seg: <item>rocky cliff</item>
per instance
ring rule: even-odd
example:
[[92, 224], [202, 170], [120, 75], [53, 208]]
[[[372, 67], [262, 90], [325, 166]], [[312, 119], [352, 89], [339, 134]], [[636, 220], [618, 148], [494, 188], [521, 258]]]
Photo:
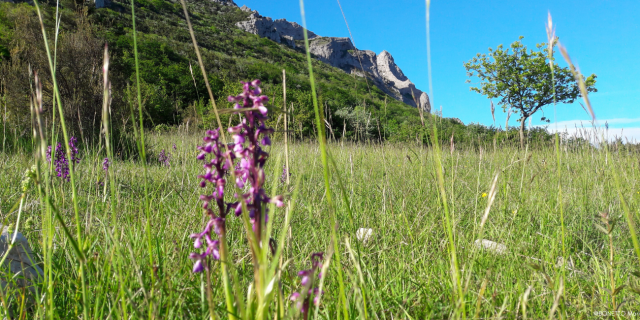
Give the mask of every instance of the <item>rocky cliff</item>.
[[335, 67], [339, 68], [348, 73], [360, 76], [366, 76], [375, 85], [387, 94], [396, 99], [414, 107], [418, 106], [428, 113], [431, 109], [427, 94], [416, 88], [414, 84], [408, 79], [397, 65], [389, 52], [384, 51], [378, 55], [372, 51], [366, 50], [359, 50], [355, 48], [349, 38], [323, 37], [316, 37], [310, 41], [310, 52], [318, 59]]
[[[384, 92], [395, 99], [415, 107], [419, 107], [426, 112], [430, 112], [431, 108], [427, 94], [416, 88], [414, 84], [409, 80], [395, 63], [393, 58], [389, 52], [384, 51], [379, 54], [366, 50], [358, 50], [352, 43], [349, 38], [327, 37], [321, 37], [308, 30], [308, 36], [310, 40], [310, 52], [318, 59], [328, 64], [341, 69], [347, 73], [359, 76], [366, 76], [370, 81]], [[296, 48], [296, 42], [304, 39], [304, 28], [295, 22], [290, 22], [284, 19], [273, 20], [269, 17], [263, 17], [256, 11], [244, 6], [240, 9], [251, 13], [247, 21], [238, 22], [237, 26], [243, 30], [291, 47]], [[231, 0], [213, 0], [213, 1], [230, 4]]]
[[[268, 38], [278, 43], [282, 43], [295, 48], [296, 47], [295, 40], [304, 40], [304, 28], [295, 22], [289, 22], [284, 19], [280, 19], [274, 20], [269, 17], [262, 17], [257, 11], [249, 9], [247, 6], [243, 6], [241, 10], [251, 13], [247, 21], [238, 22], [237, 26], [241, 29], [259, 36]], [[312, 32], [308, 32], [308, 37], [312, 39], [318, 36]], [[220, 2], [224, 0], [216, 0]]]

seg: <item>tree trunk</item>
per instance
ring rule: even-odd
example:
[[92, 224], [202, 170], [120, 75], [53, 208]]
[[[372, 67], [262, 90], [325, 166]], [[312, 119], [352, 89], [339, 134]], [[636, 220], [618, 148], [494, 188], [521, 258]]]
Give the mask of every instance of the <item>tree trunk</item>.
[[521, 148], [524, 148], [524, 136], [525, 122], [527, 118], [523, 117], [521, 121], [520, 130], [520, 136]]

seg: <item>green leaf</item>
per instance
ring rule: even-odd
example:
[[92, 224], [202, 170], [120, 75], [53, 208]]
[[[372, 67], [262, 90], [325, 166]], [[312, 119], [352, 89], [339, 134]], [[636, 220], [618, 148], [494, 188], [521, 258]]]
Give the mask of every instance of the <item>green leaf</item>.
[[55, 212], [55, 217], [58, 221], [63, 229], [64, 232], [71, 244], [76, 254], [79, 261], [82, 262], [86, 261], [86, 256], [85, 258], [84, 252], [80, 247], [67, 227], [63, 219], [58, 210], [54, 205], [51, 198], [47, 197], [46, 201], [48, 201], [51, 208]]
[[611, 295], [615, 296], [619, 293], [624, 289], [625, 285], [622, 285], [620, 286], [614, 290], [613, 294]]
[[541, 272], [543, 271], [543, 268], [539, 265], [535, 263], [529, 263], [529, 266], [533, 268], [535, 270]]
[[555, 286], [554, 287], [554, 283], [550, 277], [545, 273], [543, 273], [544, 277], [546, 278], [548, 287], [552, 290], [553, 290]]

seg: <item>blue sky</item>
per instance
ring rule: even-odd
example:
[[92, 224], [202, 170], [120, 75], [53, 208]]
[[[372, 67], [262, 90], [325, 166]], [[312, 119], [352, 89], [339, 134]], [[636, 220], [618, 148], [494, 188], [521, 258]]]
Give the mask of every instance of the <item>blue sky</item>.
[[[589, 96], [600, 124], [609, 123], [610, 137], [619, 134], [624, 127], [624, 135], [640, 141], [640, 32], [640, 0], [600, 0], [524, 1], [512, 0], [458, 1], [432, 0], [431, 5], [431, 56], [433, 87], [432, 103], [435, 110], [442, 108], [445, 117], [458, 117], [466, 123], [477, 122], [487, 125], [493, 124], [488, 98], [470, 91], [463, 63], [480, 53], [484, 53], [500, 44], [508, 45], [523, 35], [525, 45], [533, 49], [536, 43], [547, 42], [545, 26], [548, 11], [552, 14], [557, 34], [576, 64], [584, 74], [597, 74], [597, 92]], [[407, 76], [423, 91], [429, 92], [426, 46], [425, 2], [421, 0], [340, 0], [357, 48], [377, 52], [388, 50]], [[337, 1], [306, 1], [308, 29], [322, 36], [349, 37], [348, 32]], [[240, 7], [244, 4], [266, 16], [301, 22], [299, 0], [235, 0]], [[569, 105], [549, 106], [544, 108], [544, 116], [553, 120], [550, 129], [558, 128], [572, 132], [574, 127], [582, 121], [586, 127], [590, 116], [576, 103]], [[505, 126], [506, 114], [497, 106], [495, 124]], [[539, 112], [532, 120], [532, 125], [541, 125]], [[562, 66], [567, 66], [558, 54], [557, 61]], [[510, 126], [516, 125], [516, 117], [511, 117]], [[472, 84], [478, 82], [478, 78], [471, 78]]]

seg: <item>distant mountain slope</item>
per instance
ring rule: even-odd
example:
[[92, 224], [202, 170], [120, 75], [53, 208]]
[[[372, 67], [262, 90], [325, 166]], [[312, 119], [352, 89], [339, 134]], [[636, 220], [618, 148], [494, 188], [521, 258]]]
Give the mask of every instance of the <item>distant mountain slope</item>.
[[[239, 81], [262, 79], [264, 92], [271, 97], [268, 107], [272, 109], [271, 125], [277, 127], [283, 105], [282, 86], [282, 69], [287, 72], [287, 105], [297, 137], [313, 136], [316, 132], [306, 58], [301, 48], [280, 43], [242, 31], [236, 24], [249, 20], [250, 13], [224, 0], [187, 0], [193, 26], [212, 88], [219, 107], [227, 108], [226, 97], [241, 91]], [[102, 95], [100, 71], [103, 43], [108, 43], [111, 56], [110, 75], [113, 96], [112, 111], [119, 124], [125, 126], [130, 115], [129, 107], [136, 99], [132, 87], [136, 84], [130, 4], [127, 0], [104, 1], [106, 8], [97, 8], [71, 0], [60, 0], [60, 10], [62, 17], [57, 56], [62, 100], [71, 130], [97, 136], [99, 119]], [[205, 127], [212, 127], [215, 122], [179, 0], [135, 0], [140, 74], [145, 122], [150, 127], [165, 124], [196, 123]], [[316, 59], [313, 64], [319, 100], [325, 110], [329, 132], [337, 138], [343, 137], [402, 139], [415, 136], [414, 132], [421, 122], [418, 110], [402, 102], [387, 98], [390, 90], [381, 90], [369, 79], [356, 76]], [[38, 19], [33, 7], [25, 3], [16, 4], [0, 2], [0, 47], [7, 57], [0, 67], [0, 83], [7, 92], [6, 99], [12, 123], [28, 127], [30, 123], [28, 104], [30, 81], [26, 70], [37, 70], [44, 83], [45, 96], [51, 98], [52, 87]], [[41, 2], [45, 18], [45, 25], [50, 35], [54, 29], [55, 1]], [[299, 25], [290, 23], [286, 34], [301, 34]], [[364, 69], [381, 74], [377, 55], [374, 64]], [[312, 42], [328, 39], [317, 36]], [[49, 36], [52, 49], [54, 37]], [[228, 121], [229, 116], [223, 116], [223, 121]]]
[[[129, 0], [105, 0], [106, 8], [96, 8], [94, 4], [73, 0], [59, 0], [59, 11], [54, 0], [42, 0], [41, 5], [50, 48], [56, 48], [56, 74], [67, 129], [82, 141], [99, 140], [103, 91], [102, 69], [104, 44], [108, 44], [110, 56], [111, 116], [116, 149], [125, 152], [135, 147], [127, 137], [132, 136], [131, 107], [137, 106], [136, 67], [134, 56], [131, 8]], [[314, 47], [319, 48], [326, 44], [344, 46], [324, 55], [318, 51], [312, 64], [316, 80], [316, 91], [330, 138], [377, 141], [419, 141], [426, 144], [433, 143], [431, 122], [437, 126], [441, 143], [466, 142], [472, 147], [518, 136], [514, 133], [507, 136], [497, 129], [475, 124], [463, 125], [459, 120], [425, 116], [423, 123], [418, 109], [395, 99], [389, 99], [389, 93], [409, 99], [405, 92], [390, 90], [400, 82], [410, 89], [410, 82], [386, 51], [378, 55], [370, 51], [348, 51], [351, 43], [348, 39], [320, 37], [312, 34]], [[227, 97], [242, 91], [240, 81], [261, 79], [263, 92], [270, 97], [267, 107], [271, 110], [268, 125], [276, 128], [278, 137], [282, 134], [283, 102], [283, 70], [286, 70], [287, 104], [291, 136], [297, 139], [315, 138], [317, 131], [306, 57], [299, 40], [292, 39], [296, 47], [274, 41], [239, 29], [236, 24], [248, 20], [251, 13], [223, 0], [187, 0], [188, 9], [208, 77], [218, 108], [230, 108]], [[198, 130], [218, 127], [194, 50], [181, 5], [178, 0], [135, 0], [136, 10], [137, 43], [144, 125], [149, 129], [181, 124], [185, 127]], [[12, 0], [19, 3], [0, 2], [0, 93], [7, 132], [30, 140], [32, 117], [29, 106], [35, 71], [43, 84], [43, 122], [50, 127], [52, 122], [52, 82], [39, 19], [29, 0]], [[60, 33], [54, 46], [55, 12], [60, 14]], [[395, 84], [378, 87], [372, 79], [391, 79]], [[224, 113], [221, 117], [224, 125], [238, 120], [236, 116]], [[285, 35], [299, 32], [302, 28], [290, 22]], [[528, 132], [548, 140], [549, 135], [541, 129]], [[360, 60], [368, 78], [358, 76]], [[320, 60], [334, 60], [335, 67]]]
[[[427, 112], [431, 112], [431, 108], [427, 94], [416, 88], [414, 84], [406, 77], [389, 52], [384, 51], [378, 55], [371, 51], [356, 49], [349, 38], [327, 37], [321, 37], [310, 31], [308, 35], [310, 42], [310, 52], [321, 61], [341, 69], [347, 73], [369, 78], [374, 85], [393, 98], [415, 107], [418, 106]], [[246, 31], [292, 47], [304, 47], [301, 42], [304, 38], [304, 29], [299, 24], [282, 19], [274, 20], [269, 17], [263, 17], [258, 12], [244, 6], [240, 9], [250, 13], [248, 20], [235, 23], [240, 28]], [[231, 6], [237, 5], [229, 0], [224, 3]]]

